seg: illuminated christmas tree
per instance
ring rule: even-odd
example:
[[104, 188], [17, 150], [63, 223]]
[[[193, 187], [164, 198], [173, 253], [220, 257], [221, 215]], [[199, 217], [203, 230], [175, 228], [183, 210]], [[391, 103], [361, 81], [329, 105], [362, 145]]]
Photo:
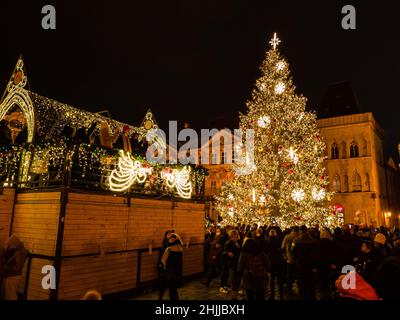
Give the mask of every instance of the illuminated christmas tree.
[[[309, 225], [332, 226], [338, 223], [329, 204], [332, 195], [327, 189], [329, 183], [323, 165], [325, 148], [325, 144], [321, 139], [317, 126], [315, 113], [305, 111], [306, 103], [306, 98], [295, 93], [295, 88], [292, 82], [288, 63], [280, 54], [276, 48], [280, 41], [274, 33], [274, 37], [271, 41], [272, 49], [267, 52], [266, 58], [261, 67], [262, 76], [258, 79], [252, 94], [252, 98], [247, 104], [247, 114], [240, 114], [240, 127], [244, 132], [248, 129], [254, 129], [254, 164], [234, 164], [235, 173], [243, 172], [243, 167], [249, 167], [251, 174], [236, 174], [234, 179], [223, 186], [221, 194], [217, 198], [217, 209], [222, 217], [225, 224], [252, 223], [267, 224], [275, 223], [283, 227], [287, 227], [295, 225]], [[234, 151], [243, 155], [248, 160], [252, 157], [242, 148]]]

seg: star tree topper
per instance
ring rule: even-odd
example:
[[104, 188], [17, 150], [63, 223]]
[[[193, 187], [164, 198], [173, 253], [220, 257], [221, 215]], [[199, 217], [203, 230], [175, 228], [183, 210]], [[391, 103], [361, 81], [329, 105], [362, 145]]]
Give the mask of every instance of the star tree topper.
[[273, 48], [273, 50], [276, 50], [276, 47], [280, 44], [281, 40], [277, 37], [277, 33], [275, 32], [273, 37], [269, 43], [270, 43]]

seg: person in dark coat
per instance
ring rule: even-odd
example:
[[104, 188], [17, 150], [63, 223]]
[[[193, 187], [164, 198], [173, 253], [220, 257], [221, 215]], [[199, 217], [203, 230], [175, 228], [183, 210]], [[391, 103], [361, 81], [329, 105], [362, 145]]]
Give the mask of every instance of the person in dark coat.
[[159, 286], [159, 300], [162, 300], [164, 295], [165, 289], [167, 286], [167, 277], [166, 270], [161, 260], [169, 242], [169, 240], [173, 232], [172, 230], [167, 230], [164, 235], [160, 252], [160, 257], [158, 265]]
[[295, 239], [299, 236], [300, 231], [298, 226], [294, 226], [291, 232], [284, 237], [282, 243], [281, 247], [284, 258], [286, 261], [286, 287], [288, 295], [291, 296], [292, 294], [292, 288], [296, 278], [295, 259], [292, 253], [292, 244]]
[[178, 288], [182, 286], [183, 278], [183, 246], [182, 242], [179, 237], [176, 233], [172, 233], [164, 253], [162, 257], [161, 261], [165, 269], [166, 274], [167, 278], [167, 285], [169, 289], [169, 296], [170, 300], [179, 300], [178, 292]]
[[28, 256], [28, 252], [23, 244], [17, 236], [13, 235], [8, 239], [7, 247], [3, 256], [3, 260], [0, 266], [0, 279], [2, 283], [1, 288], [1, 298], [5, 300], [17, 300], [18, 298], [17, 293], [19, 284], [24, 266], [26, 260]]
[[270, 291], [271, 293], [270, 300], [275, 300], [275, 280], [277, 280], [279, 290], [280, 300], [283, 300], [283, 288], [284, 280], [285, 262], [281, 248], [281, 242], [275, 229], [271, 229], [269, 232], [269, 236], [266, 245], [266, 249], [268, 261], [268, 271], [270, 274]]
[[330, 298], [330, 287], [334, 285], [334, 281], [331, 281], [331, 276], [335, 271], [336, 268], [335, 263], [337, 259], [336, 257], [338, 253], [331, 234], [329, 230], [325, 229], [320, 234], [320, 239], [316, 241], [316, 255], [317, 271], [320, 288], [321, 295], [321, 299], [325, 300]]
[[208, 266], [209, 270], [207, 280], [205, 284], [208, 288], [213, 278], [217, 275], [220, 268], [221, 257], [223, 249], [222, 231], [219, 227], [215, 232], [209, 242], [208, 262]]
[[293, 241], [292, 246], [292, 253], [295, 258], [296, 264], [296, 268], [300, 298], [306, 300], [315, 300], [314, 274], [313, 270], [316, 264], [315, 251], [316, 251], [315, 242], [308, 233], [308, 228], [303, 225], [300, 229], [300, 236]]
[[372, 284], [377, 292], [380, 298], [387, 300], [399, 300], [400, 276], [400, 242], [393, 251], [393, 256], [388, 257], [384, 261], [374, 274]]
[[255, 235], [254, 239], [258, 247], [260, 248], [262, 252], [265, 252], [266, 248], [266, 242], [265, 237], [264, 230], [260, 228], [259, 228], [255, 231]]
[[387, 238], [384, 234], [380, 233], [379, 233], [375, 235], [374, 240], [374, 245], [375, 249], [374, 251], [377, 257], [377, 259], [380, 259], [380, 263], [381, 262], [391, 254], [391, 250], [387, 242]]
[[235, 229], [230, 232], [230, 238], [225, 245], [224, 248], [225, 261], [227, 266], [229, 269], [229, 274], [231, 281], [231, 290], [232, 288], [231, 294], [232, 300], [236, 300], [237, 298], [239, 288], [241, 279], [240, 274], [237, 267], [241, 251], [241, 248], [239, 232]]
[[376, 271], [382, 262], [383, 262], [384, 258], [374, 247], [372, 241], [364, 239], [361, 245], [361, 253], [359, 257], [355, 259], [355, 264], [356, 270], [367, 282], [371, 284], [372, 279]]
[[264, 300], [265, 286], [266, 275], [267, 267], [267, 261], [265, 253], [255, 240], [250, 238], [244, 244], [240, 256], [238, 264], [238, 271], [242, 274], [243, 282], [243, 287], [246, 291], [247, 300]]

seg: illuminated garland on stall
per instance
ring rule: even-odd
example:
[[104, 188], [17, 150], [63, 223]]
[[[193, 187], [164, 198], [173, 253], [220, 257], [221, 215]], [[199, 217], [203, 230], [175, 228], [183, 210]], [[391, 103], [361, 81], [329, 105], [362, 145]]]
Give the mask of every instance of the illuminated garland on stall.
[[176, 165], [151, 165], [139, 156], [134, 156], [119, 149], [119, 156], [111, 154], [109, 150], [85, 144], [68, 147], [62, 140], [59, 145], [52, 145], [48, 142], [38, 145], [14, 146], [0, 148], [0, 181], [3, 187], [16, 187], [18, 182], [21, 188], [47, 188], [50, 182], [58, 185], [62, 184], [65, 170], [70, 170], [72, 176], [71, 185], [80, 187], [89, 186], [109, 190], [115, 192], [121, 192], [125, 191], [159, 195], [164, 194], [175, 194], [181, 198], [188, 199], [194, 195], [203, 196], [205, 177], [208, 171], [202, 167], [196, 167]]

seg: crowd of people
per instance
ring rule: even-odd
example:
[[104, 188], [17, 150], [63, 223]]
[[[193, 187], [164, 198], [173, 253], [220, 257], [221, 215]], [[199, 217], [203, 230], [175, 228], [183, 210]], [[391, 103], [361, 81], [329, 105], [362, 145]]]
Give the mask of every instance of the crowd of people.
[[[314, 228], [304, 226], [283, 230], [276, 226], [233, 226], [221, 227], [213, 224], [206, 231], [205, 252], [207, 277], [203, 283], [208, 287], [215, 278], [219, 283], [219, 292], [223, 295], [230, 294], [231, 299], [236, 300], [242, 294], [248, 300], [280, 299], [329, 300], [343, 299], [374, 300], [381, 299], [385, 300], [400, 299], [400, 232], [398, 228], [369, 228], [364, 225], [348, 225], [333, 230]], [[178, 234], [173, 230], [167, 230], [164, 235], [159, 262], [159, 300], [163, 299], [164, 293], [168, 287], [170, 300], [179, 300], [178, 289], [183, 283], [183, 244]], [[1, 299], [10, 300], [17, 300], [18, 286], [28, 253], [23, 244], [16, 236], [11, 236], [4, 247], [0, 247], [0, 267]], [[102, 295], [94, 290], [85, 295], [84, 300], [100, 300]]]
[[[282, 230], [277, 226], [264, 227], [242, 225], [235, 227], [229, 226], [224, 228], [216, 225], [210, 225], [206, 232], [206, 258], [208, 274], [204, 285], [208, 286], [218, 275], [220, 284], [218, 289], [222, 295], [230, 293], [231, 299], [238, 299], [238, 294], [245, 292], [247, 300], [264, 300], [268, 291], [270, 300], [276, 299], [276, 291], [280, 300], [287, 299], [321, 300], [348, 299], [368, 300], [375, 299], [400, 299], [400, 232], [398, 228], [389, 229], [384, 227], [374, 228], [363, 225], [349, 225], [331, 230], [303, 226]], [[355, 285], [351, 284], [351, 275], [355, 277]]]

